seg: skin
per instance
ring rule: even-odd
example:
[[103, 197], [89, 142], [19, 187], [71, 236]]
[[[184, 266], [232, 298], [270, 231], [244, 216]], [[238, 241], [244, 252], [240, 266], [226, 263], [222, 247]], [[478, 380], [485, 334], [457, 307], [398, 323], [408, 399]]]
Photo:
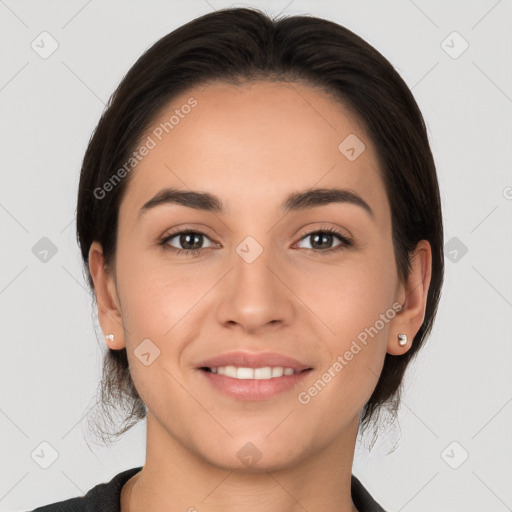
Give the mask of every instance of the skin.
[[[119, 210], [118, 243], [114, 264], [106, 270], [100, 243], [91, 244], [89, 257], [103, 333], [115, 333], [115, 341], [105, 341], [112, 350], [126, 347], [134, 384], [148, 409], [145, 467], [124, 486], [121, 496], [121, 511], [207, 511], [289, 512], [301, 510], [356, 511], [350, 492], [351, 471], [360, 413], [378, 381], [386, 352], [398, 356], [406, 352], [423, 321], [431, 272], [431, 249], [427, 241], [420, 241], [412, 258], [412, 269], [407, 283], [399, 282], [393, 251], [390, 208], [373, 146], [355, 117], [339, 103], [317, 90], [301, 84], [259, 82], [243, 85], [213, 84], [186, 92], [166, 107], [154, 122], [155, 127], [193, 96], [199, 103], [135, 168]], [[290, 355], [314, 368], [298, 388], [259, 402], [240, 401], [222, 395], [207, 385], [195, 365], [205, 358], [235, 349], [271, 350]], [[321, 377], [365, 327], [372, 326], [396, 301], [404, 307], [306, 406], [298, 402], [297, 395]], [[283, 215], [279, 207], [287, 194], [313, 187], [344, 187], [357, 193], [372, 207], [374, 218], [358, 205], [334, 203]], [[218, 214], [170, 204], [158, 206], [136, 219], [141, 206], [166, 186], [210, 192], [221, 198], [228, 211]], [[157, 244], [172, 230], [187, 226], [203, 232], [201, 256], [178, 255]], [[311, 253], [314, 242], [306, 233], [314, 233], [324, 227], [333, 227], [352, 239], [354, 245], [332, 252], [341, 242], [335, 236], [322, 244], [316, 256]], [[352, 133], [365, 143], [366, 150], [352, 163], [338, 149], [339, 143]], [[264, 248], [262, 254], [250, 264], [240, 257], [235, 248], [250, 235]], [[147, 337], [160, 349], [160, 355], [149, 367], [142, 364], [133, 352]], [[253, 467], [243, 466], [236, 453], [250, 441], [263, 455]], [[397, 333], [406, 333], [410, 341], [403, 348], [398, 344]], [[177, 236], [167, 245], [185, 249]]]

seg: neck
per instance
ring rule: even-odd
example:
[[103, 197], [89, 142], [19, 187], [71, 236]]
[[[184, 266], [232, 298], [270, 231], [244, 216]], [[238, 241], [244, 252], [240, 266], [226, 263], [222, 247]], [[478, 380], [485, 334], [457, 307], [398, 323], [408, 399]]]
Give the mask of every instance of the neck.
[[351, 473], [359, 418], [354, 419], [340, 436], [322, 450], [305, 456], [285, 465], [258, 465], [258, 470], [236, 467], [222, 467], [206, 460], [197, 453], [192, 452], [174, 439], [148, 410], [146, 459], [143, 469], [128, 481], [121, 492], [121, 512], [136, 512], [143, 510], [150, 512], [165, 510], [169, 512], [201, 512], [205, 510], [212, 512], [232, 512], [242, 510], [249, 512], [295, 512], [307, 510], [322, 510], [326, 512], [357, 512], [350, 495]]

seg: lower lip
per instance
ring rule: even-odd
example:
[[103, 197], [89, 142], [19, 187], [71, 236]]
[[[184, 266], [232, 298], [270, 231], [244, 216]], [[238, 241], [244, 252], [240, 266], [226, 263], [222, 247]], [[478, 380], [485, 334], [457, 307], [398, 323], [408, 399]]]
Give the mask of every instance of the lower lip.
[[199, 370], [213, 387], [222, 393], [236, 399], [242, 400], [255, 401], [264, 400], [272, 397], [289, 390], [294, 387], [304, 379], [311, 372], [311, 368], [301, 373], [268, 379], [239, 379], [217, 374], [203, 370]]

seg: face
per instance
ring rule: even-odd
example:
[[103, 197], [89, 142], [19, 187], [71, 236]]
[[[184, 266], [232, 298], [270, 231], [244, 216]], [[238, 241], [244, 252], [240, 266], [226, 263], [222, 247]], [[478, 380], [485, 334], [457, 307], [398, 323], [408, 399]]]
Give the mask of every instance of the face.
[[[155, 143], [133, 170], [119, 210], [118, 241], [113, 273], [105, 276], [113, 307], [99, 309], [103, 331], [116, 333], [116, 348], [126, 347], [134, 383], [148, 410], [148, 423], [161, 444], [176, 444], [215, 466], [240, 469], [243, 454], [262, 456], [254, 467], [266, 469], [294, 464], [334, 444], [358, 424], [360, 411], [371, 395], [380, 374], [386, 352], [403, 353], [396, 340], [397, 332], [406, 332], [411, 340], [422, 321], [420, 312], [413, 318], [397, 312], [397, 305], [406, 303], [407, 289], [398, 279], [393, 248], [390, 207], [372, 144], [355, 117], [339, 103], [315, 89], [297, 84], [259, 82], [240, 86], [214, 84], [185, 92], [164, 110], [141, 140]], [[274, 377], [271, 381], [292, 382], [278, 392], [264, 380], [251, 379], [254, 395], [242, 395], [250, 381], [208, 373], [198, 368], [204, 360], [232, 351], [278, 353], [295, 359], [309, 370], [297, 376]], [[207, 193], [218, 198], [219, 209], [209, 209], [195, 201], [196, 208], [170, 200], [149, 202], [166, 188]], [[320, 202], [320, 193], [300, 201], [287, 201], [291, 195], [317, 188], [350, 191]], [[171, 129], [165, 124], [178, 109]], [[228, 392], [216, 384], [229, 381]]]

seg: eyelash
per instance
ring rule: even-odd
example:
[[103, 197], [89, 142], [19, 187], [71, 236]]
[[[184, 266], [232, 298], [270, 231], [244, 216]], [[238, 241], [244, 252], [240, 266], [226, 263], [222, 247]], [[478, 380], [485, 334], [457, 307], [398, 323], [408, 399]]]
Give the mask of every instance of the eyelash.
[[[309, 232], [302, 235], [300, 239], [301, 240], [317, 233], [336, 235], [342, 243], [333, 248], [324, 250], [318, 249], [306, 249], [316, 256], [327, 253], [330, 254], [345, 249], [353, 245], [351, 240], [334, 228], [328, 227], [326, 228]], [[178, 255], [189, 255], [195, 257], [200, 256], [203, 249], [181, 249], [173, 247], [168, 244], [168, 241], [182, 234], [198, 234], [209, 238], [206, 234], [200, 231], [191, 229], [185, 229], [165, 236], [159, 243], [165, 250], [169, 250]]]

